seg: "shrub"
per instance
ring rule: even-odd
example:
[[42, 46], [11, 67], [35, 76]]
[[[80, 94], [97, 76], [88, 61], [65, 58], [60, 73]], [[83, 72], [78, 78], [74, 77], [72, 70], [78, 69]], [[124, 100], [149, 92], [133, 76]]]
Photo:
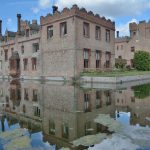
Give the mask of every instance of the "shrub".
[[147, 52], [143, 51], [139, 51], [135, 53], [134, 56], [133, 62], [135, 67], [137, 70], [146, 71], [150, 70], [150, 54]]
[[126, 64], [126, 60], [125, 59], [117, 58], [119, 59], [115, 59], [115, 67], [119, 69], [124, 69]]

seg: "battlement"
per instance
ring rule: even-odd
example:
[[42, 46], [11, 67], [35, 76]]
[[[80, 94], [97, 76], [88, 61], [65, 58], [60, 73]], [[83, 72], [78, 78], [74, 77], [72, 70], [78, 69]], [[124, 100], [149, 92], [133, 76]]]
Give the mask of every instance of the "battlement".
[[42, 25], [46, 25], [46, 24], [55, 22], [59, 20], [74, 16], [79, 17], [88, 21], [96, 23], [101, 25], [112, 29], [113, 30], [115, 30], [115, 22], [114, 22], [109, 19], [108, 20], [104, 17], [102, 17], [98, 14], [94, 14], [92, 11], [88, 11], [84, 8], [80, 8], [76, 5], [73, 5], [70, 9], [68, 8], [64, 8], [60, 13], [58, 10], [53, 13], [55, 14], [49, 14], [46, 16], [45, 17], [41, 16], [40, 19], [40, 24]]
[[139, 23], [137, 23], [133, 22], [129, 24], [129, 28], [131, 31], [135, 31], [142, 27], [143, 28], [144, 27], [145, 28], [149, 28], [150, 26], [150, 20], [146, 22], [145, 20], [141, 20], [143, 21], [139, 21]]

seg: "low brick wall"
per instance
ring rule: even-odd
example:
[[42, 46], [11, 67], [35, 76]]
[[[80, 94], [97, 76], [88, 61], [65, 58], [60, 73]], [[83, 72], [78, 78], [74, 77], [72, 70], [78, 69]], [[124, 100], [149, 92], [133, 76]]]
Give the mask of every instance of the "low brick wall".
[[80, 78], [80, 82], [83, 83], [121, 83], [133, 81], [138, 81], [143, 80], [150, 79], [150, 75], [139, 75], [135, 76], [130, 76], [116, 77], [92, 77], [84, 76]]

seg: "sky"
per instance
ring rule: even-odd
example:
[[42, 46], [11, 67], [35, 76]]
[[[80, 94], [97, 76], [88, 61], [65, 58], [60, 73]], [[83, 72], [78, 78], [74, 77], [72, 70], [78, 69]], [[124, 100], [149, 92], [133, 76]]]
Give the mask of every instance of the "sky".
[[149, 21], [150, 19], [150, 0], [0, 0], [0, 17], [3, 21], [3, 33], [5, 32], [6, 28], [12, 31], [16, 31], [17, 25], [17, 20], [16, 16], [17, 12], [22, 14], [22, 19], [24, 20], [28, 20], [32, 21], [32, 19], [37, 19], [39, 23], [40, 17], [41, 16], [45, 16], [49, 13], [52, 13], [52, 5], [56, 4], [59, 8], [59, 10], [61, 10], [65, 7], [70, 7], [74, 4], [77, 4], [80, 8], [85, 7], [88, 11], [92, 10], [94, 13], [98, 13], [100, 16], [104, 16], [108, 19], [110, 19], [116, 23], [116, 30], [120, 31], [120, 36], [124, 36], [129, 35], [129, 29], [128, 27], [130, 22], [138, 22], [144, 20]]

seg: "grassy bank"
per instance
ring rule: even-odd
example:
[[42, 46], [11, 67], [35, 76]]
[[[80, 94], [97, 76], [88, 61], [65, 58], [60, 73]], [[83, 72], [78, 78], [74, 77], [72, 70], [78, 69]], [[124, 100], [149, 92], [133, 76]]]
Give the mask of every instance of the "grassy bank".
[[118, 71], [104, 72], [90, 71], [92, 72], [85, 72], [81, 73], [81, 76], [94, 76], [97, 77], [95, 76], [100, 77], [115, 77], [126, 76], [130, 76], [143, 75], [150, 74], [150, 71], [142, 71], [132, 70], [130, 71]]

